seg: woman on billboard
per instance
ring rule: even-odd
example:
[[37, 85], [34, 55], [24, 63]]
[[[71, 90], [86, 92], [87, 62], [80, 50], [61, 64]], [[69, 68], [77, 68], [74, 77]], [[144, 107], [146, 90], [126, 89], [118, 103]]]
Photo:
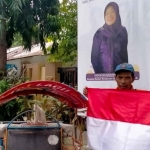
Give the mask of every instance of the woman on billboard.
[[128, 63], [128, 55], [127, 48], [128, 40], [128, 36], [126, 28], [122, 26], [120, 17], [118, 4], [114, 2], [110, 2], [106, 7], [104, 13], [105, 24], [99, 29], [97, 31], [94, 36], [93, 41], [91, 56], [91, 60], [93, 67], [95, 73], [114, 73], [114, 71], [117, 65], [118, 65], [125, 62]]

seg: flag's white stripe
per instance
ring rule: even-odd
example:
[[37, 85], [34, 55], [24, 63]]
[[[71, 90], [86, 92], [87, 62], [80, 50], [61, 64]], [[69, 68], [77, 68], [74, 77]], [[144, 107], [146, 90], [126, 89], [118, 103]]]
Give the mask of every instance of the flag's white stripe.
[[111, 121], [99, 119], [96, 119], [91, 117], [87, 117], [87, 128], [88, 142], [88, 146], [93, 150], [150, 150], [150, 126], [145, 125], [128, 123], [116, 121]]

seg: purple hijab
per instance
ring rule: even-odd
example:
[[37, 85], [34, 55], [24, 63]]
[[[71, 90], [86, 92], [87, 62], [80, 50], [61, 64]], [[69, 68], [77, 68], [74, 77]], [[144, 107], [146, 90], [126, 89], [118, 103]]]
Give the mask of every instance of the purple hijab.
[[94, 36], [93, 41], [91, 56], [91, 62], [95, 73], [114, 73], [116, 66], [122, 63], [127, 62], [128, 64], [128, 54], [127, 50], [128, 38], [127, 32], [125, 27], [122, 26], [121, 21], [121, 17], [120, 17], [118, 4], [114, 2], [110, 2], [106, 7], [104, 12], [104, 16], [105, 18], [105, 14], [108, 7], [111, 6], [114, 8], [116, 16], [116, 20], [115, 20], [114, 24], [110, 25], [104, 24], [103, 27], [98, 29]]
[[106, 11], [109, 6], [112, 6], [115, 11], [116, 15], [116, 19], [114, 24], [112, 25], [107, 25], [106, 22], [103, 26], [104, 30], [102, 31], [103, 33], [106, 37], [110, 37], [115, 36], [120, 33], [122, 27], [121, 22], [121, 17], [120, 17], [118, 4], [114, 2], [110, 2], [106, 7], [104, 11], [104, 18], [105, 20], [105, 15]]

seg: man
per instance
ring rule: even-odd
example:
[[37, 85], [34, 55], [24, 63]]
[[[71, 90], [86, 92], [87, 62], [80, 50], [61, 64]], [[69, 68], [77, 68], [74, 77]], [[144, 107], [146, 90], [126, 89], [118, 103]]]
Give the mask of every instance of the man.
[[[122, 90], [133, 90], [132, 82], [133, 83], [135, 79], [134, 73], [134, 69], [132, 65], [127, 63], [123, 63], [123, 64], [118, 65], [115, 70], [115, 80], [117, 83], [117, 89]], [[86, 86], [83, 90], [83, 93], [86, 97], [88, 94], [87, 88]]]

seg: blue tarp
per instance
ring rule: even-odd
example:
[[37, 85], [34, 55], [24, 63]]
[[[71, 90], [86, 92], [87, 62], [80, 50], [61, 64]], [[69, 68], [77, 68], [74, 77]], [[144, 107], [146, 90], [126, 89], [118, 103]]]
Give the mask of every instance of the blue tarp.
[[16, 65], [12, 64], [7, 64], [6, 67], [7, 70], [14, 67], [17, 69]]

